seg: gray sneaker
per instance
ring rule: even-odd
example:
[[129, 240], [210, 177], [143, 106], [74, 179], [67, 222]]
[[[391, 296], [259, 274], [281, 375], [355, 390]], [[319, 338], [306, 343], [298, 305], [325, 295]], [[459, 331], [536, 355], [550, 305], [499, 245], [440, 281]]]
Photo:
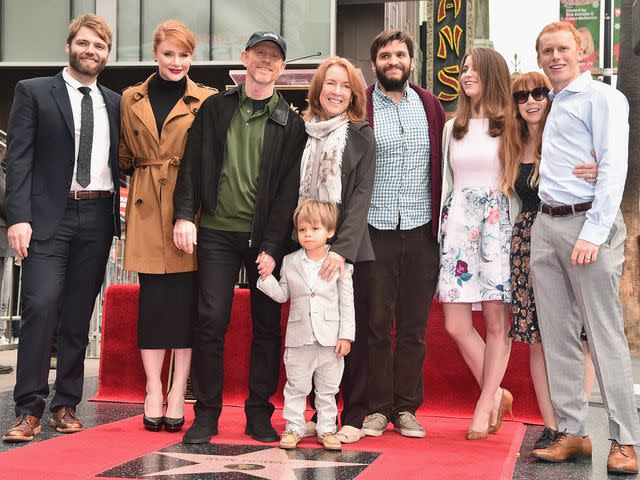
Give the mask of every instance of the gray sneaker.
[[426, 436], [425, 430], [419, 422], [414, 414], [404, 411], [399, 413], [397, 419], [394, 423], [394, 429], [404, 436], [415, 438], [422, 438]]
[[378, 437], [382, 435], [386, 429], [388, 425], [388, 420], [384, 414], [378, 413], [374, 413], [369, 415], [364, 419], [362, 432], [363, 431], [365, 435], [370, 436]]

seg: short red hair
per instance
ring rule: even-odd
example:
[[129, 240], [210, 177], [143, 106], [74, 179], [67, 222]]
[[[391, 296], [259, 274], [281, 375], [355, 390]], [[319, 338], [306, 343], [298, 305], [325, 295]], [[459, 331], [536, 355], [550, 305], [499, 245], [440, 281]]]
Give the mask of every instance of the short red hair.
[[155, 52], [159, 44], [164, 40], [168, 40], [176, 44], [181, 49], [190, 54], [194, 53], [196, 44], [196, 40], [192, 31], [184, 24], [174, 19], [170, 19], [158, 25], [153, 33], [153, 51]]
[[540, 40], [542, 35], [548, 33], [552, 33], [560, 31], [564, 31], [570, 33], [573, 37], [578, 49], [581, 49], [582, 39], [580, 34], [573, 24], [566, 21], [559, 21], [557, 22], [553, 22], [547, 25], [542, 29], [537, 38], [535, 46], [537, 54], [539, 54]]

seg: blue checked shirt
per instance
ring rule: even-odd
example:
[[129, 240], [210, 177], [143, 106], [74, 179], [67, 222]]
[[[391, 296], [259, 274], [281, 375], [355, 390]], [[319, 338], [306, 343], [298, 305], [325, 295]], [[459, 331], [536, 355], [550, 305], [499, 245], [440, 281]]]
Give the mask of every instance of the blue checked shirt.
[[407, 85], [402, 99], [397, 105], [392, 99], [382, 92], [376, 83], [373, 93], [374, 132], [376, 141], [376, 170], [371, 205], [368, 216], [368, 223], [378, 230], [395, 230], [398, 226], [402, 230], [409, 230], [427, 224], [432, 218], [430, 173], [430, 149], [428, 123], [423, 104], [417, 93]]

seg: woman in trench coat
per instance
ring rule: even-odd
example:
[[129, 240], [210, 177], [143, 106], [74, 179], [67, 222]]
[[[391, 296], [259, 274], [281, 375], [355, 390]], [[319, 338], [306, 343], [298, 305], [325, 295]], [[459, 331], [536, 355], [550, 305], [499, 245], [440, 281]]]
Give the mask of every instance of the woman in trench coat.
[[[184, 400], [191, 359], [192, 322], [196, 315], [197, 293], [196, 277], [197, 257], [195, 253], [188, 255], [177, 249], [173, 242], [173, 193], [189, 129], [202, 102], [217, 91], [195, 83], [187, 76], [195, 46], [195, 36], [185, 25], [174, 20], [168, 20], [157, 27], [153, 35], [153, 53], [159, 69], [143, 83], [129, 88], [123, 92], [121, 107], [120, 167], [132, 175], [126, 211], [125, 269], [138, 272], [140, 287], [138, 319], [138, 342], [146, 376], [146, 393], [143, 422], [146, 429], [153, 431], [179, 431], [184, 423]], [[164, 400], [161, 379], [161, 372], [166, 349], [173, 349], [175, 354], [172, 387], [167, 396], [167, 409], [163, 412]]]

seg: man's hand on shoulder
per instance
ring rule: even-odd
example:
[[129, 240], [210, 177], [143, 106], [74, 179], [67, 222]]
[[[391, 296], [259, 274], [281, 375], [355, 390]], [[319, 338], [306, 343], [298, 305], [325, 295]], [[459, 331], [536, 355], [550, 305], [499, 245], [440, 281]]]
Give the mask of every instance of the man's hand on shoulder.
[[32, 229], [30, 223], [26, 222], [22, 222], [10, 226], [7, 233], [9, 244], [16, 252], [20, 259], [25, 259], [28, 255], [28, 250], [32, 234]]
[[588, 265], [596, 261], [599, 249], [599, 246], [591, 243], [585, 240], [578, 239], [575, 244], [572, 253], [571, 258], [571, 262], [572, 266], [581, 265]]

